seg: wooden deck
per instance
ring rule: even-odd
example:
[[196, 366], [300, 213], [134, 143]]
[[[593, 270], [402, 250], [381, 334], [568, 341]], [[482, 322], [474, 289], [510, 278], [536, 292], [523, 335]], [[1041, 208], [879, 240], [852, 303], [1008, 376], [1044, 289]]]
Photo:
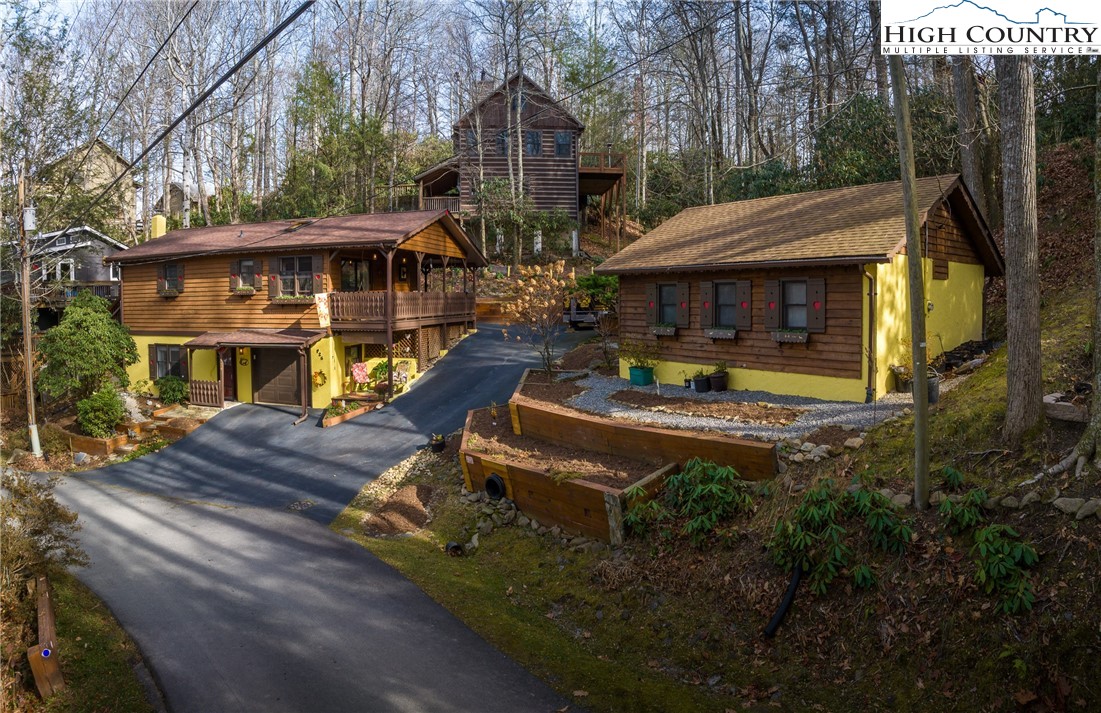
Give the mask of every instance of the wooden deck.
[[578, 161], [578, 190], [581, 195], [604, 195], [624, 177], [626, 161], [624, 153], [592, 152], [584, 152], [579, 154]]
[[[472, 293], [416, 292], [396, 292], [394, 296], [394, 329], [402, 330], [437, 324], [473, 322], [475, 318], [475, 299]], [[374, 331], [386, 330], [386, 291], [365, 291], [361, 292], [330, 292], [330, 311], [333, 328]]]

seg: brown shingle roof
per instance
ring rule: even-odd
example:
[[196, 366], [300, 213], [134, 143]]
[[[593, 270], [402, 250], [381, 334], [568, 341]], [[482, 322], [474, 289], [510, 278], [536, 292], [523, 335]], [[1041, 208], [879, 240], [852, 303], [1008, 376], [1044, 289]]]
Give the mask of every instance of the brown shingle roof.
[[439, 220], [476, 263], [484, 265], [484, 260], [464, 232], [445, 211], [411, 211], [394, 213], [361, 214], [312, 219], [283, 220], [260, 223], [215, 226], [176, 230], [111, 257], [107, 260], [122, 263], [137, 263], [224, 253], [263, 252], [278, 250], [396, 245]]
[[[850, 263], [886, 261], [900, 249], [906, 237], [901, 181], [762, 198], [684, 210], [604, 262], [596, 272], [622, 273], [711, 268], [719, 266], [744, 267], [766, 264]], [[952, 205], [974, 211], [957, 174], [917, 179], [917, 203], [921, 218], [943, 198], [959, 193]], [[1001, 262], [992, 241], [978, 250], [994, 268]], [[968, 216], [968, 222], [978, 227], [976, 240], [990, 240], [982, 219]]]
[[311, 345], [327, 335], [325, 330], [306, 330], [294, 328], [280, 329], [242, 329], [230, 332], [207, 332], [185, 343], [184, 347], [197, 348], [213, 348], [223, 346], [277, 346], [298, 347]]

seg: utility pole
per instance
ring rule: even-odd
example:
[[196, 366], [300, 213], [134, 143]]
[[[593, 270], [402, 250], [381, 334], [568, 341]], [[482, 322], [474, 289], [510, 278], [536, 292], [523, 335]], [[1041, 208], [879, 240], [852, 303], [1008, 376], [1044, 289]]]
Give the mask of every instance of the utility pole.
[[27, 236], [27, 229], [34, 230], [33, 217], [29, 222], [28, 217], [33, 215], [33, 210], [26, 207], [25, 182], [26, 162], [24, 162], [19, 178], [17, 191], [21, 271], [21, 301], [24, 356], [24, 369], [28, 428], [32, 452], [35, 457], [42, 457], [42, 452], [38, 435], [35, 414], [33, 374], [32, 328], [30, 316], [30, 281], [31, 277], [30, 252]]
[[913, 381], [915, 455], [914, 472], [915, 478], [914, 505], [919, 511], [926, 508], [929, 496], [928, 473], [928, 405], [924, 279], [915, 185], [916, 179], [911, 125], [905, 74], [901, 56], [892, 54], [888, 59], [893, 95], [900, 160], [905, 216], [908, 271], [909, 280]]

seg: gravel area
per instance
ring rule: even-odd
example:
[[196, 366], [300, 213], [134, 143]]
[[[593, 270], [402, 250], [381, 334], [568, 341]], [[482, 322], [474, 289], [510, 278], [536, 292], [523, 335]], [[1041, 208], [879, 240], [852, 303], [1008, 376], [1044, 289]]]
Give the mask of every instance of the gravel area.
[[[794, 407], [807, 410], [792, 423], [785, 426], [768, 425], [730, 419], [657, 412], [610, 401], [612, 393], [628, 389], [657, 394], [658, 385], [644, 387], [630, 386], [621, 378], [592, 375], [573, 383], [585, 388], [585, 392], [568, 400], [567, 404], [580, 410], [621, 419], [662, 425], [670, 428], [719, 431], [744, 437], [775, 441], [790, 437], [800, 438], [823, 427], [850, 425], [862, 429], [903, 414], [903, 410], [912, 408], [911, 394], [892, 393], [871, 404], [826, 401], [812, 398], [776, 394], [760, 391], [736, 390], [701, 394], [675, 385], [660, 385], [661, 395], [698, 399], [702, 401], [755, 403], [762, 402], [777, 406]], [[941, 383], [941, 393], [950, 390], [960, 379], [953, 379]]]

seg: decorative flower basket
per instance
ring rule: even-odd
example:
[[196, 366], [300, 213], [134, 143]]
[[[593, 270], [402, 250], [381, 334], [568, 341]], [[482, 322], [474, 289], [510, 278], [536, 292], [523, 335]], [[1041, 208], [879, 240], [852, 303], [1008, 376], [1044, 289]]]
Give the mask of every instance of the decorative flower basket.
[[651, 334], [658, 336], [676, 336], [676, 326], [662, 325], [655, 325], [650, 328]]
[[273, 298], [273, 303], [278, 304], [314, 304], [314, 296], [281, 295]]
[[177, 290], [161, 290], [158, 292], [159, 296], [170, 298], [174, 298], [179, 296], [180, 292]]
[[255, 288], [251, 287], [239, 287], [232, 290], [231, 293], [236, 296], [248, 297], [252, 296], [256, 294]]
[[806, 343], [808, 340], [808, 332], [801, 330], [796, 331], [776, 331], [772, 332], [772, 338], [775, 342], [782, 343]]
[[732, 340], [737, 337], [737, 329], [721, 328], [709, 328], [704, 330], [705, 337], [715, 340], [722, 340], [720, 339]]

